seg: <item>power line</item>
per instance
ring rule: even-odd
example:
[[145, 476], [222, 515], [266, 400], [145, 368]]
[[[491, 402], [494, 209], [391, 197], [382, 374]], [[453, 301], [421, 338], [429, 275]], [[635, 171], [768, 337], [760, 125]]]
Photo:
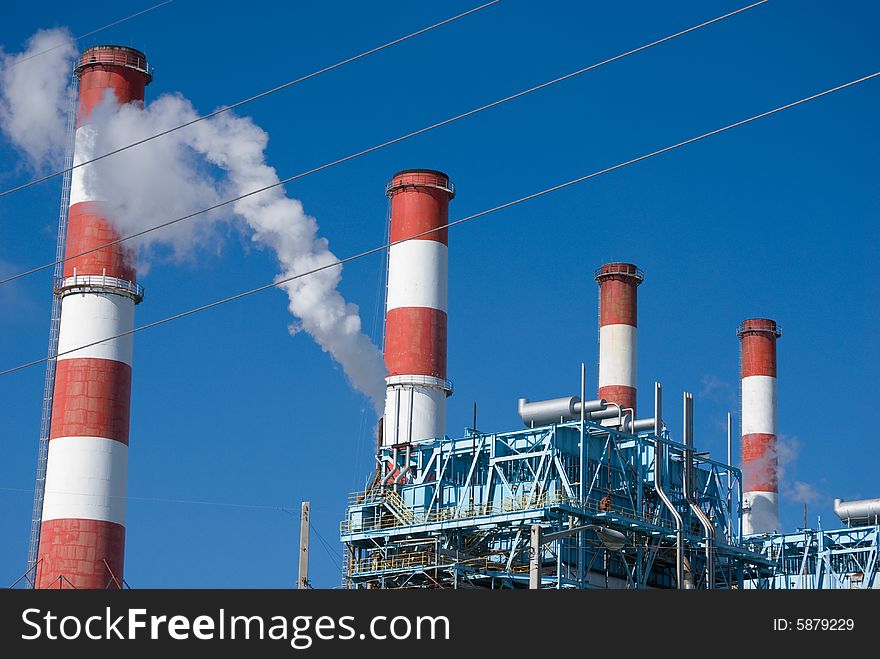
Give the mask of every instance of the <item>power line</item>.
[[56, 171], [13, 188], [0, 192], [0, 197], [5, 196], [51, 179], [73, 170], [106, 158], [216, 116], [295, 85], [363, 58], [458, 20], [486, 8], [501, 2], [503, 0], [491, 0], [491, 1], [414, 32], [328, 66], [242, 100], [186, 122], [88, 160], [75, 164], [70, 167]]
[[328, 543], [309, 520], [309, 526], [316, 535], [323, 546], [325, 551], [339, 570], [342, 570], [341, 558], [340, 555], [333, 551]]
[[[121, 333], [58, 353], [60, 356], [149, 329], [280, 286], [291, 281], [309, 276], [330, 268], [334, 268], [384, 250], [401, 243], [413, 240], [441, 229], [453, 227], [532, 200], [677, 149], [800, 105], [880, 76], [879, 71], [851, 81], [722, 127], [633, 158], [591, 173], [470, 215], [401, 240], [391, 241], [337, 261], [248, 290], [132, 329]], [[1, 376], [48, 361], [49, 356], [0, 371]]]
[[[284, 512], [293, 515], [293, 512], [281, 505], [253, 504], [237, 502], [230, 502], [151, 497], [144, 497], [124, 495], [115, 495], [107, 494], [107, 498], [150, 503], [180, 504], [223, 507], [232, 508], [262, 510]], [[0, 492], [32, 493], [34, 488], [24, 488], [0, 486]], [[92, 496], [82, 492], [51, 490], [46, 494], [61, 494], [67, 496]], [[312, 509], [311, 514], [328, 515], [339, 515], [338, 511]], [[295, 517], [299, 517], [299, 513], [296, 513]]]
[[[74, 37], [74, 40], [78, 41], [123, 23], [173, 2], [173, 0], [166, 0], [162, 2], [127, 16], [78, 36]], [[8, 69], [13, 68], [20, 64], [53, 51], [68, 44], [65, 42], [26, 57], [19, 59], [6, 68]]]
[[617, 55], [497, 100], [416, 130], [288, 177], [270, 185], [250, 191], [241, 195], [159, 224], [118, 239], [8, 277], [0, 279], [0, 285], [31, 275], [59, 264], [133, 239], [232, 204], [245, 198], [258, 194], [344, 163], [453, 123], [575, 77], [613, 62], [658, 45], [738, 14], [765, 3], [770, 0], [761, 0], [757, 2]]

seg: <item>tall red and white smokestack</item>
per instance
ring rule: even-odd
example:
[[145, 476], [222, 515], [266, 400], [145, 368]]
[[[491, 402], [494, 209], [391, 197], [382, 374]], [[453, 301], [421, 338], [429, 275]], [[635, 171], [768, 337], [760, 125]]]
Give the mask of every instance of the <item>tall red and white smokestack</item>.
[[[132, 336], [128, 335], [59, 356], [57, 362], [36, 580], [37, 588], [121, 588], [123, 576], [132, 349]], [[63, 281], [57, 293], [62, 296], [59, 354], [133, 329], [134, 306], [142, 300], [142, 290], [136, 283], [134, 253], [121, 243], [66, 261]], [[74, 164], [94, 157], [95, 127], [89, 123], [92, 113], [110, 89], [118, 104], [143, 103], [145, 87], [153, 78], [144, 54], [129, 47], [97, 46], [83, 52], [76, 67], [80, 88]], [[85, 182], [88, 166], [73, 170], [65, 255], [69, 257], [118, 239], [119, 234], [103, 213], [101, 201], [93, 196]]]
[[452, 392], [452, 385], [446, 378], [447, 316], [448, 230], [444, 227], [448, 222], [448, 203], [456, 194], [447, 174], [435, 170], [415, 169], [397, 172], [387, 186], [386, 192], [391, 201], [391, 217], [384, 355], [388, 371], [383, 429], [383, 445], [390, 446], [427, 438], [442, 437], [445, 433], [446, 399]]
[[599, 382], [598, 397], [619, 405], [623, 408], [631, 408], [635, 419], [636, 399], [637, 336], [637, 288], [645, 278], [643, 272], [633, 264], [616, 262], [602, 265], [594, 274], [600, 290], [599, 331]]
[[782, 332], [774, 320], [758, 318], [744, 321], [736, 333], [741, 339], [742, 380], [741, 401], [743, 485], [743, 534], [771, 532], [779, 529], [776, 429], [776, 383], [777, 373], [776, 342]]

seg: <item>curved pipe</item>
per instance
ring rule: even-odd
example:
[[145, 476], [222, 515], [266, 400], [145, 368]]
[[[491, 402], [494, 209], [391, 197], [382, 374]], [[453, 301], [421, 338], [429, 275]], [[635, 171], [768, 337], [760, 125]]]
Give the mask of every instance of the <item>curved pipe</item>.
[[662, 389], [660, 383], [655, 382], [655, 412], [654, 417], [655, 421], [654, 428], [655, 447], [654, 482], [655, 489], [666, 507], [674, 518], [676, 525], [676, 578], [677, 588], [682, 589], [684, 578], [684, 563], [682, 517], [673, 505], [669, 497], [663, 488], [662, 467], [665, 462], [665, 446], [660, 439], [662, 398]]
[[518, 399], [518, 413], [524, 424], [528, 427], [532, 427], [564, 422], [579, 419], [582, 412], [592, 418], [593, 413], [604, 411], [608, 404], [604, 399], [600, 399], [582, 402], [581, 398], [576, 396], [570, 396], [559, 398], [530, 402], [525, 398]]
[[707, 589], [714, 589], [714, 561], [715, 529], [711, 521], [699, 505], [693, 495], [694, 489], [693, 474], [694, 470], [693, 453], [693, 398], [692, 394], [685, 392], [683, 397], [684, 417], [684, 441], [686, 448], [684, 452], [683, 475], [683, 490], [685, 498], [691, 510], [698, 519], [705, 533], [706, 579]]
[[867, 524], [877, 524], [880, 519], [880, 498], [849, 501], [844, 501], [838, 498], [834, 498], [834, 513], [845, 523], [849, 525], [853, 523], [858, 524], [862, 523]]
[[616, 403], [610, 403], [606, 403], [606, 408], [589, 414], [589, 421], [600, 421], [607, 419], [617, 417], [617, 425], [622, 427], [623, 421], [623, 409]]

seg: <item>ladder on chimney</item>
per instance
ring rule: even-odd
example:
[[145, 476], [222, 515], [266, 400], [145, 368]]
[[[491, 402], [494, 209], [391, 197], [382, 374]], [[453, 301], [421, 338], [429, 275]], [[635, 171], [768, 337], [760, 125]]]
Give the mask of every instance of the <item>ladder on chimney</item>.
[[61, 261], [64, 257], [71, 185], [74, 146], [78, 91], [78, 78], [74, 75], [68, 90], [68, 108], [66, 132], [66, 146], [64, 158], [64, 173], [62, 183], [62, 189], [56, 245], [56, 262], [53, 275], [53, 292], [49, 338], [42, 404], [37, 467], [28, 554], [28, 566], [26, 583], [29, 588], [34, 588], [36, 583], [36, 569], [38, 556], [48, 454], [48, 448], [53, 399], [61, 310], [61, 299], [55, 292], [63, 281], [64, 265]]

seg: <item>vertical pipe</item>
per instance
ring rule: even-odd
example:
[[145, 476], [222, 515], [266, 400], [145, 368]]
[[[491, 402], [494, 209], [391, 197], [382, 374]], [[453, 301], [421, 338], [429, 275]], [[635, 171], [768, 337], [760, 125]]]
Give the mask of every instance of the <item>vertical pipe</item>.
[[732, 472], [730, 468], [732, 464], [732, 416], [729, 411], [727, 414], [727, 463], [728, 467], [727, 472], [727, 497], [728, 519], [727, 541], [731, 544], [733, 536], [733, 521], [732, 498]]
[[683, 522], [680, 514], [671, 501], [663, 487], [663, 467], [666, 461], [666, 455], [665, 446], [660, 437], [662, 425], [662, 388], [659, 382], [655, 382], [654, 399], [654, 436], [655, 442], [654, 465], [654, 481], [655, 489], [676, 523], [676, 582], [678, 590], [684, 588]]
[[741, 400], [743, 487], [743, 531], [745, 535], [776, 531], [779, 527], [776, 416], [776, 384], [777, 378], [776, 343], [782, 332], [776, 322], [768, 319], [758, 318], [743, 321], [737, 332], [741, 340], [742, 380]]
[[[448, 236], [448, 203], [454, 196], [454, 189], [447, 174], [432, 170], [405, 170], [394, 175], [385, 190], [391, 201], [391, 219], [385, 333], [385, 360], [388, 371], [385, 416], [386, 445], [444, 436], [446, 399], [452, 392], [451, 383], [446, 379]], [[406, 425], [402, 427], [399, 408], [402, 390], [410, 401]]]
[[[142, 290], [136, 283], [134, 251], [121, 243], [100, 247], [119, 238], [119, 233], [106, 215], [105, 203], [95, 195], [86, 176], [92, 166], [76, 168], [71, 175], [70, 200], [63, 278], [57, 290], [62, 299], [58, 347], [56, 370], [40, 537], [36, 588], [49, 588], [62, 583], [79, 589], [118, 588], [123, 584], [130, 400], [133, 344], [131, 334], [110, 340], [104, 340], [130, 331], [134, 325], [134, 306], [142, 300]], [[74, 140], [74, 166], [92, 158], [97, 127], [92, 113], [107, 97], [117, 104], [141, 104], [152, 75], [143, 53], [127, 47], [98, 46], [87, 49], [79, 58], [75, 72], [79, 80], [78, 122]]]
[[[585, 443], [585, 412], [584, 408], [586, 381], [586, 373], [585, 362], [581, 363], [581, 384], [580, 399], [582, 404], [580, 406], [580, 423], [579, 430], [580, 434], [579, 451], [579, 485], [578, 492], [580, 509], [585, 506], [584, 495], [584, 485]], [[585, 554], [586, 536], [585, 531], [581, 531], [578, 535], [578, 580], [579, 588], [584, 588], [586, 552]]]
[[687, 501], [692, 511], [699, 521], [704, 531], [706, 571], [706, 589], [714, 589], [715, 578], [714, 549], [715, 528], [708, 517], [700, 507], [695, 497], [695, 489], [697, 484], [694, 478], [695, 467], [694, 463], [693, 400], [692, 394], [685, 392], [683, 396], [684, 436], [685, 447], [683, 469], [683, 490]]
[[599, 351], [598, 397], [617, 404], [622, 408], [631, 408], [635, 420], [636, 398], [637, 343], [637, 289], [644, 279], [642, 271], [633, 264], [616, 262], [602, 265], [595, 273], [595, 279], [599, 285], [600, 308], [599, 327], [600, 340]]
[[[473, 400], [473, 417], [472, 448], [471, 446], [473, 460], [476, 460], [477, 454], [477, 401]], [[475, 502], [475, 490], [476, 470], [475, 468], [470, 480], [470, 485], [469, 489], [470, 493], [469, 498], [470, 510], [473, 511]]]

